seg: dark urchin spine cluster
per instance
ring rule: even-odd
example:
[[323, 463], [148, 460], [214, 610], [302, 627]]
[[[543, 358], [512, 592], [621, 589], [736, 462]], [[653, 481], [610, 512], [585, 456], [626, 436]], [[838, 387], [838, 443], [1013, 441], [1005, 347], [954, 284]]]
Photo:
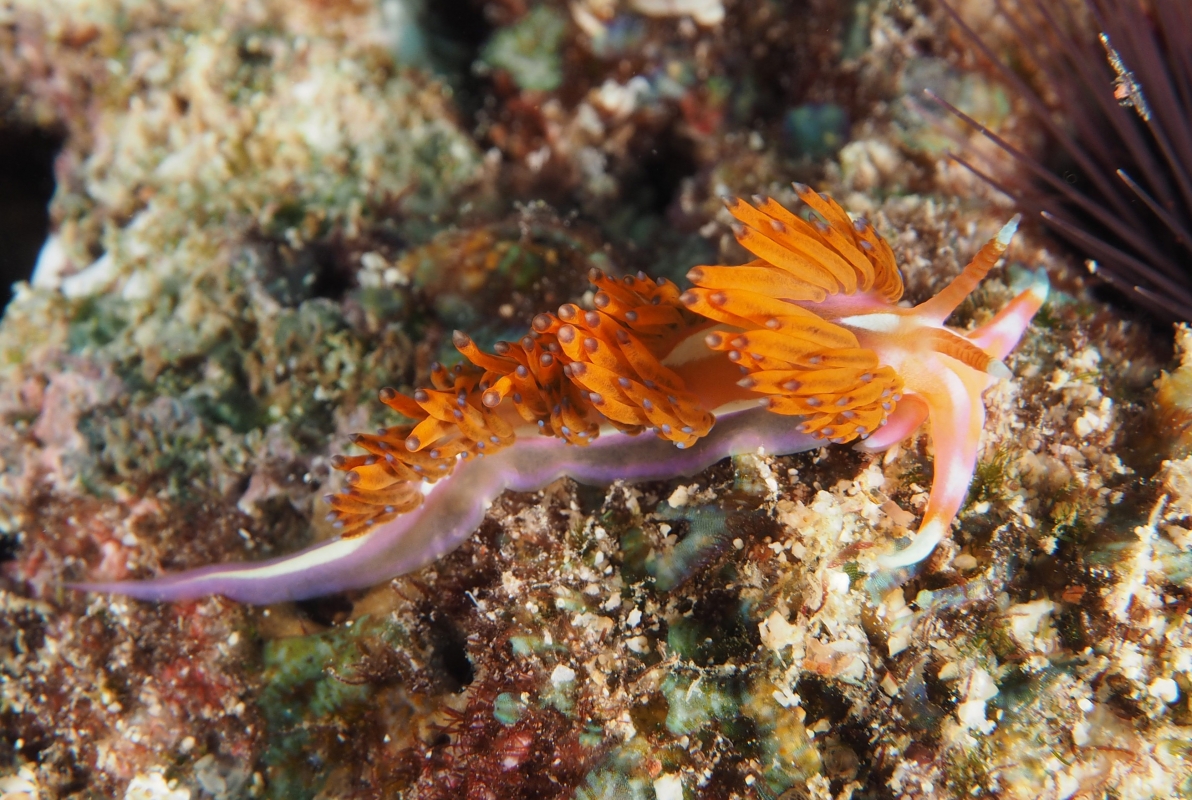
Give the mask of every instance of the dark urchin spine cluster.
[[1024, 210], [1041, 215], [1050, 227], [1089, 256], [1089, 269], [1139, 304], [1164, 318], [1192, 320], [1192, 6], [1184, 0], [1083, 0], [1088, 19], [1078, 19], [1071, 5], [1043, 0], [1015, 0], [1010, 8], [997, 0], [999, 10], [1020, 43], [1024, 57], [1036, 67], [1034, 81], [1054, 98], [1054, 110], [1018, 73], [998, 57], [946, 1], [942, 6], [980, 53], [990, 61], [1006, 84], [1027, 103], [1059, 152], [1073, 167], [1061, 176], [938, 97], [933, 98], [988, 137], [1023, 167], [1020, 176], [994, 175], [960, 156], [955, 159], [1020, 203]]

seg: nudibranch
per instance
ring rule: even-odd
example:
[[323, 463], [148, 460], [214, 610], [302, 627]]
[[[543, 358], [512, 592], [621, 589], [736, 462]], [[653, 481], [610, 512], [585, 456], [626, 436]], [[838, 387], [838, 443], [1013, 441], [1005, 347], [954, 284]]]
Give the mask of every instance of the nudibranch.
[[832, 199], [796, 183], [806, 220], [768, 198], [727, 201], [736, 240], [756, 258], [741, 266], [700, 266], [689, 271], [690, 290], [639, 274], [617, 280], [594, 269], [592, 309], [569, 304], [534, 318], [531, 331], [517, 342], [499, 342], [487, 353], [459, 331], [453, 342], [468, 362], [451, 368], [432, 366], [430, 385], [407, 395], [383, 388], [379, 399], [409, 422], [353, 437], [363, 454], [337, 457], [332, 465], [345, 473], [344, 488], [326, 499], [339, 537], [267, 562], [217, 565], [148, 580], [77, 585], [81, 588], [157, 600], [180, 600], [215, 594], [254, 604], [299, 599], [375, 584], [423, 567], [459, 546], [478, 527], [492, 500], [504, 490], [533, 491], [563, 476], [590, 484], [690, 476], [729, 456], [759, 450], [780, 456], [837, 442], [875, 451], [893, 446], [929, 419], [935, 478], [918, 533], [908, 547], [878, 557], [878, 566], [890, 569], [920, 563], [948, 533], [974, 473], [984, 416], [983, 391], [1010, 374], [1002, 360], [1018, 341], [1049, 291], [1045, 273], [1038, 271], [1029, 287], [985, 325], [968, 332], [952, 330], [943, 323], [1002, 257], [1018, 224], [1015, 216], [941, 293], [915, 307], [898, 306], [904, 287], [891, 247], [865, 219], [854, 220]]

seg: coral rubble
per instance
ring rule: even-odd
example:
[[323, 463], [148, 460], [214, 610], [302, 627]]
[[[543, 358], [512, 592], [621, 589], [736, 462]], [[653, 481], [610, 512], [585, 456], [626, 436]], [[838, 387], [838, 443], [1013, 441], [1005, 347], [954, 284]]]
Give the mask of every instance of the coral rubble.
[[451, 357], [450, 329], [466, 324], [486, 347], [560, 302], [591, 306], [587, 269], [680, 276], [694, 264], [743, 261], [719, 194], [760, 192], [792, 204], [791, 179], [815, 183], [890, 237], [912, 303], [934, 295], [1010, 215], [986, 189], [940, 158], [939, 136], [901, 103], [926, 83], [970, 113], [1016, 126], [1014, 142], [1031, 146], [1030, 123], [952, 48], [940, 13], [898, 3], [698, 2], [455, 3], [235, 0], [214, 4], [8, 0], [0, 6], [0, 106], [7, 120], [60, 134], [52, 239], [0, 322], [0, 737], [0, 792], [6, 797], [210, 797], [595, 798], [1192, 797], [1192, 473], [1187, 442], [1188, 368], [1172, 361], [1166, 333], [1123, 315], [1084, 289], [1076, 255], [1027, 224], [1010, 257], [958, 311], [961, 328], [983, 325], [1032, 269], [1045, 268], [1059, 290], [1008, 363], [1017, 378], [991, 389], [978, 474], [949, 542], [906, 578], [867, 569], [866, 543], [914, 530], [931, 482], [925, 435], [878, 456], [835, 447], [782, 458], [759, 452], [722, 462], [693, 478], [591, 488], [561, 480], [538, 493], [502, 495], [464, 546], [426, 569], [367, 591], [257, 609], [220, 599], [156, 605], [64, 591], [63, 580], [141, 577], [218, 561], [267, 557], [329, 535], [321, 494], [338, 486], [328, 461], [354, 431], [386, 422], [376, 389], [425, 385], [432, 362]]

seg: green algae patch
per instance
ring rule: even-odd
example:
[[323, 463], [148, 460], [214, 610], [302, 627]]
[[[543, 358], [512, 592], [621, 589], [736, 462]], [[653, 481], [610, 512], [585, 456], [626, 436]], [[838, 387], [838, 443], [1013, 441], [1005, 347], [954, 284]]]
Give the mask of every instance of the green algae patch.
[[508, 692], [504, 692], [497, 695], [493, 704], [493, 716], [503, 725], [507, 727], [516, 724], [522, 717], [526, 710], [526, 704], [520, 697]]
[[560, 50], [566, 31], [566, 20], [560, 13], [546, 6], [539, 6], [525, 16], [516, 24], [498, 31], [483, 49], [481, 59], [491, 67], [507, 71], [520, 88], [533, 91], [552, 91], [561, 85], [563, 76]]
[[653, 755], [653, 751], [638, 737], [611, 752], [598, 767], [587, 774], [575, 794], [575, 800], [654, 800], [656, 796], [652, 783], [643, 773], [645, 764]]
[[839, 105], [828, 103], [811, 103], [801, 105], [789, 111], [783, 120], [784, 130], [788, 135], [792, 149], [800, 155], [816, 159], [822, 159], [836, 152], [847, 142], [848, 128], [847, 112]]
[[671, 673], [662, 683], [661, 692], [667, 698], [668, 708], [665, 727], [673, 736], [681, 736], [695, 733], [714, 721], [734, 716], [741, 704], [738, 693], [730, 681], [714, 678], [693, 677]]
[[742, 709], [752, 717], [757, 724], [759, 735], [760, 762], [765, 782], [772, 790], [779, 793], [807, 781], [821, 773], [823, 765], [821, 756], [804, 724], [806, 713], [802, 708], [782, 706], [774, 701], [774, 688], [762, 681], [754, 686]]
[[654, 579], [654, 586], [658, 591], [669, 592], [687, 581], [721, 554], [732, 538], [726, 524], [726, 512], [715, 506], [675, 509], [665, 505], [655, 514], [665, 520], [685, 520], [689, 526], [688, 534], [668, 550], [655, 553], [645, 561], [645, 569]]
[[363, 617], [342, 628], [308, 636], [279, 639], [265, 644], [262, 656], [262, 690], [256, 700], [269, 731], [268, 746], [261, 760], [268, 768], [269, 797], [299, 800], [316, 796], [335, 764], [308, 756], [310, 752], [327, 750], [328, 740], [370, 711], [374, 688], [366, 676], [366, 661], [382, 648], [396, 650], [406, 644], [406, 631], [388, 620]]

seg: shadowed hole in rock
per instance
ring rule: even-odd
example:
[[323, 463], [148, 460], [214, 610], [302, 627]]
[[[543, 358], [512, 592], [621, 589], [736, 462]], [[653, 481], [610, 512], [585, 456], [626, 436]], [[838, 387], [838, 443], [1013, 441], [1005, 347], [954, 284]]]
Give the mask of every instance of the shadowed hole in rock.
[[339, 624], [347, 620], [353, 608], [353, 604], [346, 594], [335, 594], [299, 601], [295, 603], [300, 612], [310, 620], [322, 626], [329, 627]]
[[677, 130], [677, 125], [673, 125], [662, 133], [651, 148], [642, 155], [639, 180], [635, 182], [635, 192], [638, 196], [638, 202], [653, 214], [664, 215], [680, 190], [683, 179], [694, 175], [699, 168], [692, 140]]
[[3, 283], [0, 307], [6, 307], [12, 295], [11, 285], [16, 281], [29, 279], [49, 230], [49, 214], [47, 205], [55, 189], [54, 161], [63, 144], [62, 134], [50, 130], [17, 125], [10, 127], [0, 127], [0, 243], [0, 279]]
[[466, 652], [466, 637], [453, 621], [442, 615], [432, 614], [425, 619], [432, 648], [431, 665], [435, 672], [440, 675], [449, 690], [457, 692], [470, 685], [474, 677], [474, 667]]
[[455, 92], [454, 101], [466, 119], [473, 117], [483, 103], [485, 81], [481, 80], [472, 70], [472, 65], [480, 56], [481, 48], [494, 30], [493, 21], [489, 19], [487, 6], [474, 0], [434, 0], [426, 2], [419, 16], [420, 26], [425, 33], [427, 57], [433, 67], [448, 80]]
[[270, 239], [250, 249], [248, 256], [253, 270], [266, 291], [284, 307], [297, 307], [305, 301], [317, 298], [339, 301], [354, 284], [356, 266], [347, 250], [333, 241], [311, 242], [295, 249], [280, 241]]
[[0, 563], [10, 561], [15, 559], [19, 544], [17, 538], [11, 535], [4, 535], [0, 537]]

